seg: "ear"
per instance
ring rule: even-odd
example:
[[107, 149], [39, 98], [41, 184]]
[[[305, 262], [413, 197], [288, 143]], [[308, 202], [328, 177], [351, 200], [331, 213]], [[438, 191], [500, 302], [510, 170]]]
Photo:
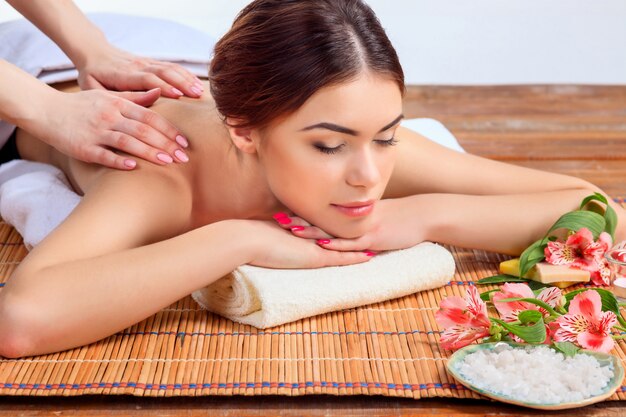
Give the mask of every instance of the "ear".
[[258, 134], [257, 130], [253, 128], [245, 128], [237, 127], [240, 123], [238, 119], [226, 118], [226, 125], [234, 145], [240, 150], [245, 153], [253, 154], [257, 152], [257, 144], [255, 139], [257, 138]]

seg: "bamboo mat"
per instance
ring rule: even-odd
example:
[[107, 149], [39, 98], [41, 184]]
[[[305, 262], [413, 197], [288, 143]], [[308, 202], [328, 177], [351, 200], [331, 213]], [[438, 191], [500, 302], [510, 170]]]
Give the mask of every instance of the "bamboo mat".
[[[378, 395], [415, 398], [436, 397], [483, 398], [459, 384], [445, 372], [445, 363], [451, 352], [440, 349], [438, 342], [440, 331], [433, 318], [442, 298], [452, 295], [465, 296], [466, 287], [481, 278], [497, 273], [498, 264], [511, 256], [443, 245], [454, 255], [457, 268], [454, 278], [444, 287], [358, 308], [320, 315], [264, 330], [236, 323], [203, 310], [188, 296], [124, 331], [90, 345], [63, 352], [22, 359], [0, 359], [0, 395], [69, 396], [92, 394], [124, 394], [157, 397], [214, 395], [282, 395], [293, 396], [313, 394], [348, 395]], [[7, 224], [0, 222], [0, 288], [27, 253], [19, 234]], [[620, 339], [613, 353], [626, 360], [626, 342]], [[626, 400], [626, 386], [622, 386], [609, 400]], [[481, 286], [481, 292], [495, 287]]]

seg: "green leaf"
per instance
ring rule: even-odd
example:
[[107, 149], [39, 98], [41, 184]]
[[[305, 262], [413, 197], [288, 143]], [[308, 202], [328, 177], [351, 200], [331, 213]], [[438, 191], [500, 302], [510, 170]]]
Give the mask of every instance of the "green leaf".
[[545, 309], [553, 315], [557, 315], [556, 311], [550, 305], [543, 301], [535, 298], [534, 298], [512, 297], [514, 298], [509, 298], [498, 300], [498, 302], [511, 302], [518, 301], [527, 302], [541, 307]]
[[518, 314], [518, 320], [523, 324], [535, 323], [542, 319], [543, 315], [537, 310], [524, 310]]
[[569, 212], [560, 217], [557, 221], [548, 231], [546, 235], [550, 234], [553, 231], [561, 228], [565, 228], [576, 231], [581, 228], [584, 227], [588, 228], [592, 233], [595, 240], [606, 227], [606, 221], [604, 217], [595, 212], [583, 210], [577, 210], [575, 211]]
[[490, 301], [490, 294], [494, 292], [499, 291], [499, 289], [495, 289], [480, 293], [480, 296], [481, 300], [486, 301]]
[[534, 293], [538, 294], [542, 290], [548, 287], [549, 287], [549, 285], [536, 281], [532, 280], [528, 282], [529, 287], [533, 290]]
[[537, 263], [541, 261], [545, 258], [544, 248], [547, 244], [547, 239], [543, 238], [531, 244], [521, 255], [520, 258], [520, 276], [522, 277]]
[[512, 275], [504, 274], [499, 274], [501, 275], [496, 275], [483, 278], [475, 282], [478, 285], [494, 284], [510, 282], [528, 282], [529, 279], [517, 277]]
[[534, 325], [526, 326], [509, 323], [497, 318], [491, 318], [491, 320], [496, 322], [506, 330], [516, 335], [528, 343], [544, 343], [546, 336], [546, 331], [543, 319], [541, 317]]
[[618, 301], [613, 293], [607, 290], [598, 288], [585, 288], [581, 289], [575, 290], [565, 294], [566, 302], [565, 309], [569, 311], [569, 306], [572, 299], [578, 294], [585, 291], [590, 291], [590, 290], [598, 292], [601, 298], [602, 306], [602, 311], [611, 311], [615, 313], [619, 322], [622, 326], [626, 326], [626, 321], [620, 314]]
[[617, 216], [613, 208], [609, 204], [605, 196], [597, 192], [592, 195], [588, 196], [581, 202], [580, 209], [581, 209], [587, 204], [591, 201], [597, 200], [605, 204], [606, 206], [604, 213], [604, 217], [606, 224], [604, 231], [610, 234], [614, 241], [614, 235], [615, 229], [617, 225]]
[[580, 349], [580, 348], [571, 342], [553, 342], [553, 346], [558, 350], [562, 352], [565, 356], [566, 357], [572, 357], [576, 355]]

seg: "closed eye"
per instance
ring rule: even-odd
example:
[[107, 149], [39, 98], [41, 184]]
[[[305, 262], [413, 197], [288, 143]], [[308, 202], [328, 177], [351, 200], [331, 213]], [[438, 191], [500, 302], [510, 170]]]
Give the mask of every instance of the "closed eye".
[[[336, 147], [332, 148], [326, 147], [320, 144], [314, 144], [315, 148], [321, 152], [327, 154], [334, 154], [338, 153], [345, 144], [342, 144]], [[392, 146], [396, 145], [398, 141], [393, 137], [387, 140], [373, 140], [381, 146]]]
[[394, 138], [396, 137], [393, 137], [387, 140], [376, 140], [377, 143], [383, 146], [392, 146], [396, 145], [398, 141]]
[[327, 154], [334, 154], [338, 152], [345, 144], [342, 144], [336, 147], [332, 148], [325, 147], [321, 145], [317, 144], [314, 144], [315, 148], [319, 150], [321, 152]]

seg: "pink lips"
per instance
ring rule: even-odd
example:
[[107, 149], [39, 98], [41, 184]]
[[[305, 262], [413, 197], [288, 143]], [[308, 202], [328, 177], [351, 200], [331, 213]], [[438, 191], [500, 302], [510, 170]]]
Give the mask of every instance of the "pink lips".
[[342, 213], [352, 217], [358, 217], [367, 215], [371, 213], [374, 207], [374, 201], [366, 202], [364, 205], [355, 205], [356, 203], [349, 203], [349, 205], [340, 205], [332, 204], [332, 206], [338, 209]]

